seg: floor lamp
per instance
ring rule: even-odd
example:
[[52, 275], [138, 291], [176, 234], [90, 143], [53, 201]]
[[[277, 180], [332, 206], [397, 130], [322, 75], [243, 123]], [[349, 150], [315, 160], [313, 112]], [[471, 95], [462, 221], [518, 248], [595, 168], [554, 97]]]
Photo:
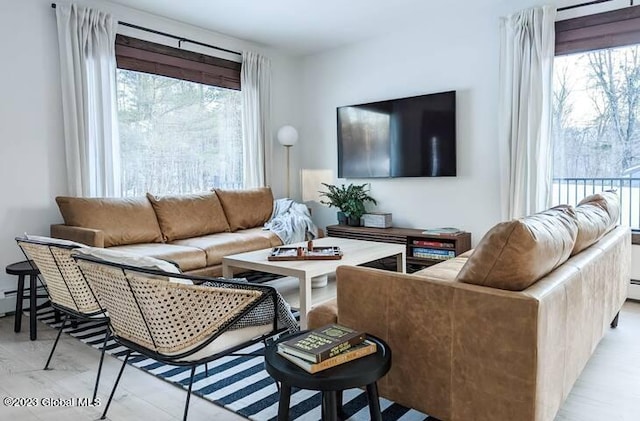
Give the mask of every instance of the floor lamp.
[[286, 148], [286, 186], [287, 198], [290, 198], [290, 148], [297, 143], [298, 139], [298, 134], [297, 130], [293, 126], [285, 125], [278, 130], [277, 135], [278, 142]]

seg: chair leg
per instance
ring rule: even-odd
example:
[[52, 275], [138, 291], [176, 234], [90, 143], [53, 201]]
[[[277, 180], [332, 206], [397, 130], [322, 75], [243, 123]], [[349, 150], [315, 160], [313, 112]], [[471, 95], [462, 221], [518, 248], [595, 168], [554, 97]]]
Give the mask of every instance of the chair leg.
[[207, 377], [209, 376], [208, 369], [208, 363], [205, 363], [205, 376]]
[[37, 340], [37, 279], [37, 275], [30, 275], [30, 307], [29, 311], [30, 317], [30, 340]]
[[56, 338], [46, 363], [44, 370], [48, 370], [49, 365], [59, 340], [69, 316], [68, 314], [65, 314], [65, 319], [64, 317], [63, 322], [59, 330]]
[[97, 375], [92, 399], [92, 403], [95, 404], [97, 395], [103, 362], [107, 343], [110, 336], [110, 332], [108, 327], [106, 327], [105, 336], [101, 353]]
[[195, 372], [196, 367], [194, 364], [191, 369], [190, 379], [187, 396], [184, 411], [183, 421], [187, 421], [188, 410], [192, 389], [193, 380]]
[[23, 308], [24, 292], [24, 285], [25, 275], [19, 275], [18, 278], [17, 294], [16, 301], [15, 319], [14, 322], [14, 332], [21, 332], [21, 321]]
[[131, 350], [129, 350], [126, 355], [114, 385], [108, 400], [104, 411], [100, 419], [105, 419], [108, 410], [115, 393], [117, 387], [125, 367], [127, 363], [131, 353]]

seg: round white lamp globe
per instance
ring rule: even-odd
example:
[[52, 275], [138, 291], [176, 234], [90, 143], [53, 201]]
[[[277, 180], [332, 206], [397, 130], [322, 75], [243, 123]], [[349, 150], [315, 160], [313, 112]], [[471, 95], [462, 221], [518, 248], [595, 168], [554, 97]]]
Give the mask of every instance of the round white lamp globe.
[[278, 130], [277, 135], [278, 142], [282, 145], [286, 147], [292, 146], [296, 144], [298, 140], [298, 134], [297, 130], [293, 127], [289, 125], [285, 125]]

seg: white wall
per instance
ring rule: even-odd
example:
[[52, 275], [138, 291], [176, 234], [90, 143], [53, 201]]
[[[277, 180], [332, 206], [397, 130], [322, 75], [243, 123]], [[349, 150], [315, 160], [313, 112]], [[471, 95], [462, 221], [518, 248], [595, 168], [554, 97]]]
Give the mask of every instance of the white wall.
[[[54, 196], [66, 194], [64, 151], [58, 54], [55, 12], [50, 6], [51, 0], [0, 1], [0, 37], [2, 44], [3, 64], [0, 68], [0, 196], [0, 289], [15, 288], [15, 279], [5, 274], [4, 268], [8, 263], [24, 259], [13, 239], [21, 233], [48, 234], [50, 224], [60, 222], [61, 218], [54, 201]], [[84, 1], [114, 14], [116, 19], [234, 50], [250, 49], [268, 55], [272, 60], [272, 82], [273, 100], [272, 117], [273, 133], [284, 124], [300, 125], [300, 115], [298, 109], [300, 76], [299, 60], [277, 51], [104, 1]], [[284, 149], [274, 145], [274, 180], [272, 184], [277, 197], [284, 195]], [[119, 32], [149, 40], [175, 46], [176, 40], [165, 40], [142, 32], [120, 27]], [[213, 51], [195, 47], [194, 50], [209, 53]]]
[[[372, 195], [379, 203], [377, 209], [393, 213], [394, 226], [422, 228], [441, 226], [456, 226], [472, 232], [474, 245], [487, 229], [500, 219], [499, 178], [497, 156], [498, 59], [499, 45], [497, 15], [486, 12], [467, 14], [459, 10], [451, 10], [451, 14], [426, 17], [422, 27], [306, 58], [304, 62], [304, 112], [299, 157], [302, 168], [327, 168], [337, 172], [336, 107], [373, 101], [453, 90], [457, 90], [457, 136], [458, 176], [454, 178], [416, 178], [353, 180], [338, 180], [338, 182], [370, 182]], [[321, 225], [336, 223], [335, 210], [316, 206], [314, 211]]]

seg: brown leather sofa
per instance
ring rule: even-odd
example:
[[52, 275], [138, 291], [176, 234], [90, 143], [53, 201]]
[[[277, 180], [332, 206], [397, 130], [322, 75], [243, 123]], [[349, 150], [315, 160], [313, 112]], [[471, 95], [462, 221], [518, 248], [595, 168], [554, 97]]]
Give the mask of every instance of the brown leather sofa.
[[487, 233], [474, 251], [412, 274], [402, 274], [369, 268], [342, 266], [337, 270], [337, 300], [315, 308], [309, 313], [309, 325], [313, 327], [336, 321], [383, 338], [393, 350], [392, 368], [379, 384], [380, 394], [403, 405], [417, 409], [439, 419], [456, 421], [487, 420], [549, 421], [553, 419], [609, 325], [617, 325], [617, 315], [626, 297], [629, 279], [631, 241], [629, 227], [613, 227], [618, 217], [617, 198], [605, 193], [588, 198], [576, 208], [560, 207], [522, 219], [499, 224]]
[[56, 197], [65, 224], [51, 225], [51, 237], [75, 241], [96, 247], [104, 247], [174, 261], [184, 273], [205, 276], [220, 276], [222, 256], [282, 245], [281, 241], [274, 233], [261, 229], [271, 215], [273, 208], [273, 197], [270, 187], [245, 190], [219, 190], [202, 194], [158, 197], [149, 194], [145, 197], [129, 198], [96, 198]]

